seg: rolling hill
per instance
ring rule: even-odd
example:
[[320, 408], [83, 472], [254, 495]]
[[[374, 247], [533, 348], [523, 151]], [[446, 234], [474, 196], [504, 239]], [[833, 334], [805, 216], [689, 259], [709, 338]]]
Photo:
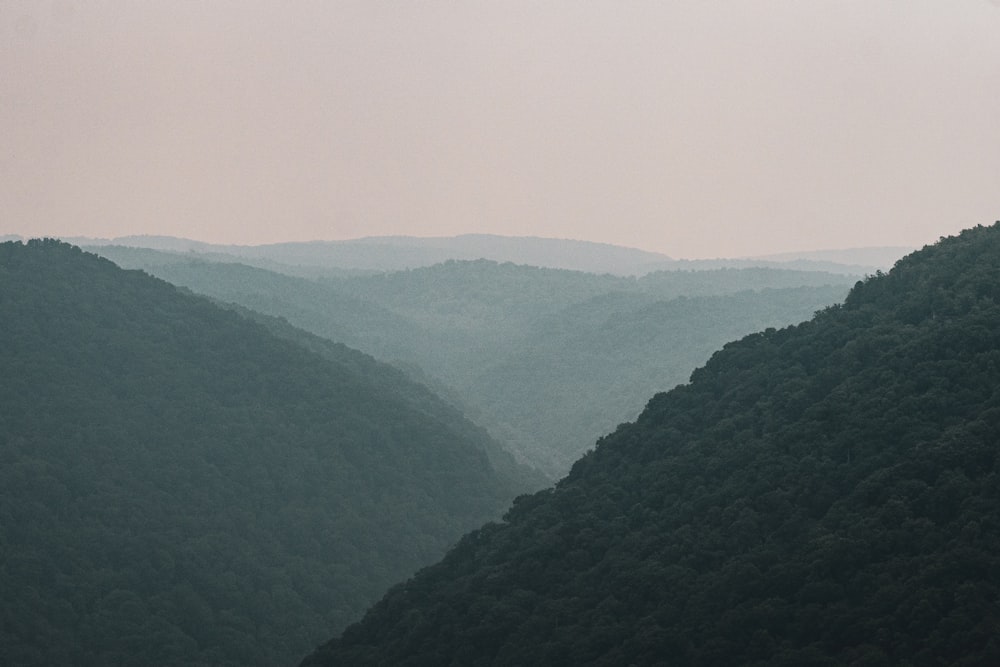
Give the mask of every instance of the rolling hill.
[[267, 665], [291, 663], [337, 627], [343, 627], [394, 582], [439, 557], [463, 532], [500, 513], [515, 495], [541, 485], [482, 431], [424, 387], [367, 355], [295, 330], [283, 322], [256, 322], [138, 271], [124, 271], [108, 261], [58, 241], [0, 244], [0, 623], [0, 663], [11, 665]]

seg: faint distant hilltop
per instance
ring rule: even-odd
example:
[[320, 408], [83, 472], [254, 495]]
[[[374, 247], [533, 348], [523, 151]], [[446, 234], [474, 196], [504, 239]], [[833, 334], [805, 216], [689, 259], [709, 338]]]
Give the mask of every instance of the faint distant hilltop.
[[910, 247], [875, 247], [803, 252], [748, 258], [697, 260], [675, 259], [663, 254], [608, 244], [562, 239], [469, 234], [459, 236], [426, 238], [405, 236], [371, 237], [341, 241], [296, 242], [251, 246], [213, 244], [167, 236], [129, 236], [112, 239], [68, 237], [62, 240], [83, 246], [104, 245], [121, 245], [198, 255], [218, 261], [232, 260], [301, 275], [312, 275], [347, 272], [392, 271], [430, 266], [450, 259], [465, 260], [484, 259], [543, 267], [636, 276], [663, 270], [705, 270], [723, 268], [770, 267], [861, 275], [889, 269], [895, 261], [914, 249]]
[[853, 264], [871, 266], [886, 269], [891, 268], [894, 263], [904, 255], [914, 251], [916, 247], [898, 246], [888, 246], [884, 247], [867, 247], [844, 249], [822, 250], [793, 253], [783, 253], [757, 256], [749, 259], [787, 263], [803, 261], [814, 262], [830, 262], [840, 264]]

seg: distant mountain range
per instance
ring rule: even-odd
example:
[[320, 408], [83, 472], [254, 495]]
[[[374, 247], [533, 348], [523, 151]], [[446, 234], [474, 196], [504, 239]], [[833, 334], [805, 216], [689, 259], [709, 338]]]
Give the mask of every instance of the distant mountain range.
[[81, 246], [112, 245], [139, 247], [199, 256], [216, 261], [237, 261], [290, 274], [312, 277], [323, 275], [342, 275], [353, 272], [392, 271], [424, 267], [450, 260], [488, 260], [551, 268], [637, 276], [660, 270], [708, 270], [722, 268], [766, 267], [863, 275], [890, 268], [895, 261], [914, 248], [887, 247], [816, 251], [747, 258], [724, 258], [705, 260], [676, 259], [662, 254], [608, 244], [547, 238], [470, 234], [461, 236], [428, 238], [403, 236], [371, 237], [350, 240], [285, 243], [250, 246], [213, 244], [166, 236], [130, 236], [107, 239], [68, 236], [62, 240]]
[[890, 247], [867, 247], [844, 249], [805, 251], [805, 252], [772, 254], [753, 257], [747, 259], [783, 262], [807, 261], [812, 262], [829, 262], [844, 265], [857, 265], [877, 267], [883, 269], [888, 269], [901, 258], [916, 249], [912, 247], [894, 246]]
[[352, 271], [391, 271], [424, 267], [450, 260], [469, 260], [484, 259], [537, 266], [626, 275], [637, 273], [637, 268], [671, 260], [667, 256], [635, 249], [589, 242], [528, 237], [510, 237], [490, 235], [463, 235], [452, 237], [425, 238], [400, 236], [388, 237], [372, 237], [342, 241], [320, 241], [249, 246], [215, 245], [175, 238], [143, 236], [118, 238], [108, 241], [88, 239], [71, 239], [81, 245], [122, 245], [178, 252], [212, 255], [227, 255], [245, 260], [265, 261], [284, 266], [315, 270], [332, 269]]
[[[636, 416], [650, 394], [682, 382], [715, 348], [733, 338], [765, 327], [791, 324], [842, 298], [855, 281], [879, 269], [826, 262], [819, 256], [792, 262], [753, 260], [687, 261], [610, 245], [548, 239], [469, 235], [450, 238], [423, 239], [397, 237], [246, 247], [212, 245], [166, 237], [130, 237], [117, 240], [124, 245], [87, 247], [126, 267], [144, 269], [164, 279], [221, 300], [282, 318], [315, 334], [339, 341], [402, 367], [454, 400], [521, 459], [555, 479], [602, 434]], [[681, 296], [696, 300], [667, 308], [661, 303]], [[838, 258], [848, 260], [853, 251], [844, 251]]]
[[429, 267], [352, 277], [307, 279], [232, 262], [220, 262], [146, 249], [109, 246], [91, 249], [127, 268], [142, 268], [166, 280], [220, 300], [283, 318], [295, 325], [405, 367], [444, 396], [452, 397], [472, 420], [484, 426], [522, 460], [556, 479], [602, 434], [637, 415], [650, 395], [686, 380], [714, 349], [735, 337], [765, 328], [798, 322], [840, 299], [861, 276], [761, 268], [655, 272], [636, 278], [484, 261], [449, 261]]

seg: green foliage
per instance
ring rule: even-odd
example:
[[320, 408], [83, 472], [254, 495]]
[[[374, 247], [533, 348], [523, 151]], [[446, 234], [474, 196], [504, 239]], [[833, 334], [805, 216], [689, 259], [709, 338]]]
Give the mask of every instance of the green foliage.
[[422, 386], [364, 355], [270, 321], [265, 327], [137, 271], [126, 271], [71, 246], [50, 240], [0, 244], [0, 597], [0, 665], [270, 665], [291, 663], [357, 615], [392, 583], [435, 559], [465, 530], [497, 516], [515, 494], [537, 487], [487, 436]]
[[489, 524], [467, 535], [443, 560], [390, 591], [364, 618], [302, 663], [311, 667], [322, 665], [1000, 665], [1000, 450], [1000, 228], [999, 224], [970, 230], [902, 259], [890, 273], [857, 284], [843, 306], [830, 307], [802, 325], [755, 334], [723, 347], [684, 385], [654, 397], [638, 420], [605, 437], [555, 488], [517, 499], [501, 524]]

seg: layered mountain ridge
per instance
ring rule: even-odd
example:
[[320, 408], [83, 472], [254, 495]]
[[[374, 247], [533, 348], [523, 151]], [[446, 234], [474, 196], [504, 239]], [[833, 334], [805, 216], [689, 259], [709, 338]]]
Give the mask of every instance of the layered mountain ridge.
[[972, 229], [903, 258], [888, 274], [877, 274], [856, 285], [842, 306], [829, 307], [804, 324], [755, 334], [724, 346], [688, 383], [654, 397], [638, 419], [602, 439], [555, 488], [519, 498], [502, 521], [468, 534], [443, 560], [390, 591], [361, 621], [315, 652], [302, 665], [943, 665], [1000, 664], [1000, 461], [1000, 229], [1000, 224]]
[[463, 410], [527, 463], [556, 479], [600, 436], [623, 421], [634, 419], [650, 395], [685, 380], [716, 348], [730, 339], [771, 326], [782, 326], [808, 318], [817, 310], [841, 300], [856, 278], [830, 273], [761, 268], [655, 272], [639, 278], [498, 263], [490, 260], [448, 261], [434, 266], [375, 275], [333, 279], [307, 279], [234, 263], [212, 262], [149, 250], [112, 246], [94, 250], [126, 267], [138, 268], [211, 297], [284, 318], [295, 325], [410, 369], [441, 389], [441, 393], [460, 396]]
[[427, 267], [450, 260], [487, 260], [622, 276], [640, 276], [663, 270], [703, 270], [762, 267], [794, 270], [825, 271], [843, 274], [868, 274], [886, 268], [913, 248], [902, 247], [875, 247], [783, 253], [771, 256], [704, 259], [676, 259], [663, 254], [623, 246], [567, 239], [479, 234], [468, 234], [449, 237], [384, 236], [335, 241], [290, 242], [259, 245], [235, 245], [215, 244], [175, 237], [141, 235], [104, 239], [84, 237], [67, 237], [62, 240], [85, 247], [118, 246], [152, 249], [204, 260], [229, 262], [238, 261], [287, 274], [313, 277], [385, 272]]

